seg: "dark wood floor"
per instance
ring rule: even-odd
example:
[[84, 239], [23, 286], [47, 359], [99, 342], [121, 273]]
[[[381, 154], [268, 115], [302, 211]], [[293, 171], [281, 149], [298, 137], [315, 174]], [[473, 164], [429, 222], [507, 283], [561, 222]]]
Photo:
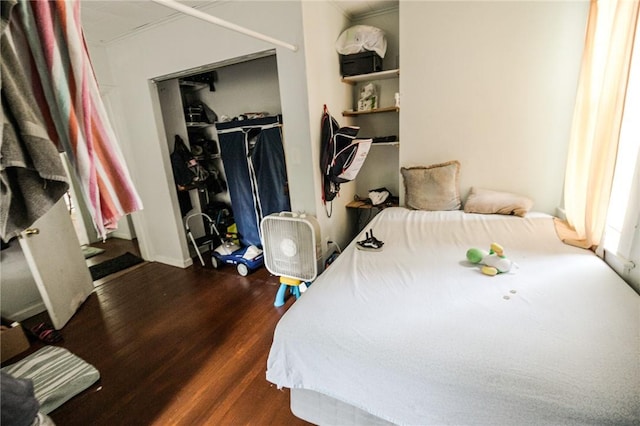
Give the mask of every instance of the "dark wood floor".
[[[227, 265], [218, 270], [201, 266], [196, 260], [193, 267], [182, 269], [157, 263], [145, 263], [129, 269], [126, 273], [104, 278], [73, 318], [61, 331], [65, 341], [59, 344], [93, 365], [100, 371], [101, 381], [50, 414], [58, 426], [93, 425], [298, 425], [308, 424], [290, 414], [288, 390], [280, 390], [265, 380], [266, 362], [276, 323], [292, 303], [292, 298], [281, 309], [272, 306], [278, 281], [263, 268], [246, 277], [238, 276], [234, 267]], [[127, 251], [138, 254], [137, 249], [128, 242], [108, 240], [107, 244], [98, 243], [93, 246], [107, 248], [106, 253], [88, 260], [88, 264], [94, 264]]]

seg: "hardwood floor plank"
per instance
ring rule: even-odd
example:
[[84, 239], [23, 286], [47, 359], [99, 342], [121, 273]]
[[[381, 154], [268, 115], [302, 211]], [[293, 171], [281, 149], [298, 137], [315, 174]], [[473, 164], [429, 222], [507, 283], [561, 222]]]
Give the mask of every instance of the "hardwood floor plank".
[[[273, 303], [278, 283], [264, 268], [246, 277], [239, 276], [233, 267], [227, 266], [217, 270], [197, 264], [185, 269], [147, 262], [97, 287], [73, 318], [61, 331], [64, 341], [60, 344], [96, 367], [101, 373], [100, 381], [50, 414], [57, 425], [263, 425], [308, 425], [290, 412], [288, 391], [278, 389], [265, 380], [266, 362], [276, 324], [294, 299], [289, 299], [283, 308], [274, 308]], [[126, 245], [119, 242], [118, 250], [108, 250], [100, 256], [119, 255]]]

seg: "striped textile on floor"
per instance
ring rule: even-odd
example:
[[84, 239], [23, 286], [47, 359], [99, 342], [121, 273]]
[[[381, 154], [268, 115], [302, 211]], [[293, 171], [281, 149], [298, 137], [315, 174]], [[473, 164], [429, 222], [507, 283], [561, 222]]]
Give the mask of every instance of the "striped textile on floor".
[[1, 370], [17, 378], [28, 379], [33, 381], [35, 396], [39, 403], [41, 412], [48, 414], [73, 397], [89, 387], [99, 379], [100, 375], [97, 369], [80, 358], [63, 348], [52, 346], [46, 346], [14, 364], [5, 367]]

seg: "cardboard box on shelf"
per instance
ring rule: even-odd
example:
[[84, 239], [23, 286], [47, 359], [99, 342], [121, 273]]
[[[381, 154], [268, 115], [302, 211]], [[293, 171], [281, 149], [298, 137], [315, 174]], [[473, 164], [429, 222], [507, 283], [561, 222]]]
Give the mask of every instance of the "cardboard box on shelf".
[[3, 362], [29, 349], [30, 344], [19, 322], [13, 322], [10, 327], [4, 326], [0, 326], [0, 362]]

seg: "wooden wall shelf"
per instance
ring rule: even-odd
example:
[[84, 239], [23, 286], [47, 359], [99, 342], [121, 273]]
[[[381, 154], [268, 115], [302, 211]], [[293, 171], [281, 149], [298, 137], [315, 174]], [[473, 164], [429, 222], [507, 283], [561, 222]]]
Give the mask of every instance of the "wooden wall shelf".
[[364, 200], [353, 200], [346, 205], [346, 208], [355, 209], [373, 209], [371, 208], [382, 209], [389, 207], [399, 207], [399, 203], [390, 201], [377, 205], [372, 205], [371, 203]]
[[390, 79], [399, 77], [399, 69], [392, 69], [394, 70], [389, 70], [371, 73], [352, 76], [347, 76], [342, 78], [342, 82], [347, 84], [354, 85], [359, 82], [365, 81], [380, 80]]
[[347, 110], [342, 112], [342, 115], [348, 117], [352, 116], [356, 116], [370, 114], [390, 112], [399, 112], [401, 108], [397, 107], [393, 106], [394, 107], [387, 107], [374, 109], [370, 110], [360, 111]]

